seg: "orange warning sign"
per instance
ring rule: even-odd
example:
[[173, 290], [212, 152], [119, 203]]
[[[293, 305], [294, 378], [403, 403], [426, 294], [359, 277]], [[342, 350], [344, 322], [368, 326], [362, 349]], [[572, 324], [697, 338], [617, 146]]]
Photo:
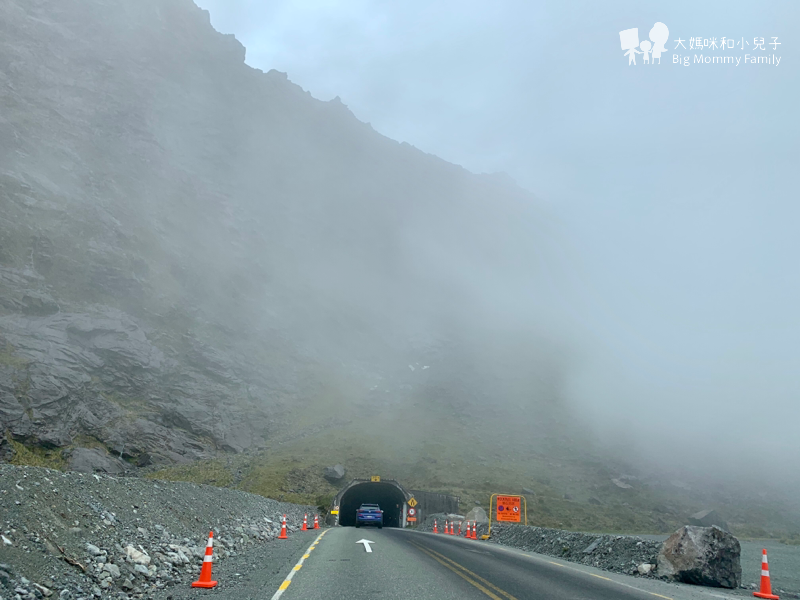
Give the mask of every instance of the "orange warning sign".
[[507, 522], [521, 522], [521, 496], [503, 496], [497, 495], [497, 514], [496, 518], [498, 522], [504, 521]]

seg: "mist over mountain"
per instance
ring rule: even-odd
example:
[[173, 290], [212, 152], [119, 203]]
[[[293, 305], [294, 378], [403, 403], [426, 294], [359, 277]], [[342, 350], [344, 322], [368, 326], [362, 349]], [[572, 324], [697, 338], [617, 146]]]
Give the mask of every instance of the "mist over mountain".
[[[564, 477], [570, 493], [556, 496], [618, 494], [627, 487], [609, 483], [620, 474], [683, 494], [690, 485], [661, 478], [629, 448], [611, 452], [592, 439], [580, 404], [568, 401], [569, 381], [583, 360], [575, 304], [564, 298], [563, 279], [574, 265], [558, 221], [539, 200], [503, 175], [478, 175], [374, 131], [339, 100], [318, 101], [279, 71], [263, 72], [245, 65], [245, 48], [233, 37], [213, 30], [207, 13], [188, 0], [11, 0], [0, 7], [0, 426], [5, 434], [0, 453], [5, 461], [26, 450], [69, 462], [78, 448], [99, 448], [138, 466], [166, 466], [233, 453], [255, 453], [283, 442], [288, 428], [298, 437], [340, 435], [349, 444], [369, 427], [357, 428], [365, 414], [402, 436], [428, 441], [398, 454], [394, 469], [418, 477], [451, 439], [463, 436], [480, 464], [507, 459], [511, 449], [557, 471], [567, 459], [582, 475]], [[441, 489], [467, 484], [454, 475], [454, 481], [438, 479]], [[650, 528], [657, 518], [649, 517], [635, 525]], [[562, 489], [543, 475], [541, 485]], [[675, 449], [681, 462], [690, 449]]]
[[13, 2], [3, 6], [2, 77], [2, 245], [3, 427], [17, 438], [64, 447], [85, 434], [132, 458], [146, 452], [154, 460], [183, 460], [221, 449], [241, 450], [264, 443], [287, 405], [314, 396], [335, 402], [420, 400], [459, 409], [490, 400], [497, 408], [558, 402], [558, 380], [567, 360], [565, 342], [547, 333], [554, 227], [533, 197], [501, 176], [480, 176], [382, 136], [357, 120], [341, 101], [319, 102], [275, 70], [265, 74], [244, 65], [244, 48], [233, 38], [213, 31], [207, 14], [188, 1], [98, 2]]

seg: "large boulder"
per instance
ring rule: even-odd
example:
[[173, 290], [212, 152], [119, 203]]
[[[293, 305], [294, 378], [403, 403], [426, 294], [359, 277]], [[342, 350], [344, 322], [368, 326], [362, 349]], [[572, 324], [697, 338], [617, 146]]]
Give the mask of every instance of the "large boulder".
[[125, 463], [118, 459], [107, 454], [100, 449], [80, 448], [73, 449], [69, 455], [68, 466], [69, 470], [77, 471], [87, 473], [101, 472], [111, 474], [118, 474], [124, 472], [125, 468]]
[[690, 584], [736, 589], [741, 584], [740, 543], [734, 536], [718, 527], [684, 526], [665, 541], [662, 546], [657, 559], [657, 576], [664, 578]]
[[466, 515], [466, 521], [474, 521], [478, 523], [487, 523], [488, 519], [487, 515], [484, 509], [480, 507], [473, 507]]
[[689, 524], [694, 526], [707, 527], [716, 526], [726, 531], [730, 531], [729, 527], [725, 520], [721, 518], [719, 514], [714, 510], [704, 510], [691, 515], [688, 519]]
[[338, 464], [332, 467], [326, 467], [323, 472], [323, 476], [330, 481], [334, 482], [339, 481], [344, 478], [346, 471], [342, 465]]

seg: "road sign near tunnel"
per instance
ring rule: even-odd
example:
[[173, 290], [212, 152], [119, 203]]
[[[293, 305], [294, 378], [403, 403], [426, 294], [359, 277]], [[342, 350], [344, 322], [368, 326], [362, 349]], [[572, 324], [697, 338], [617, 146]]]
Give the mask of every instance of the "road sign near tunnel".
[[496, 518], [498, 522], [521, 522], [521, 496], [503, 496], [497, 495], [497, 514]]
[[414, 497], [413, 497], [409, 499], [407, 503], [409, 507], [413, 508], [417, 506], [418, 503]]
[[373, 475], [372, 477], [371, 475], [371, 482], [379, 482], [381, 481], [381, 477], [377, 475]]

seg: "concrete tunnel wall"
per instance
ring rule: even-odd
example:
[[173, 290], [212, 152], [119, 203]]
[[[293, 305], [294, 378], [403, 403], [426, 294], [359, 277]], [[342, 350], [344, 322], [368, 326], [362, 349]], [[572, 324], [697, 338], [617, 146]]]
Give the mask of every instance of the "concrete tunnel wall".
[[354, 526], [356, 512], [362, 503], [378, 504], [384, 512], [384, 527], [401, 527], [403, 523], [403, 517], [404, 503], [412, 497], [396, 481], [387, 481], [375, 482], [354, 480], [338, 494], [334, 501], [334, 505], [339, 505], [339, 524], [343, 526]]

